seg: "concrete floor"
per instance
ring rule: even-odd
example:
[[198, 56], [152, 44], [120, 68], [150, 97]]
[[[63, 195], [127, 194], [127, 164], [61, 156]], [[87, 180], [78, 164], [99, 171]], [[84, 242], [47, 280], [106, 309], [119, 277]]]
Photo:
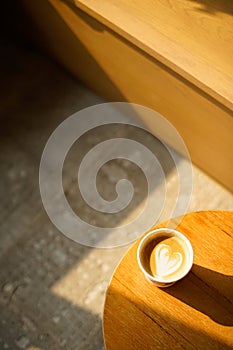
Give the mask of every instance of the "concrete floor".
[[[41, 202], [38, 185], [38, 172], [40, 159], [46, 140], [59, 123], [73, 113], [87, 106], [103, 102], [103, 100], [71, 77], [54, 63], [37, 53], [10, 46], [5, 44], [1, 49], [3, 61], [1, 76], [2, 87], [0, 109], [1, 126], [0, 135], [0, 170], [1, 174], [0, 189], [1, 202], [0, 213], [0, 302], [1, 315], [0, 324], [0, 349], [55, 350], [64, 349], [73, 350], [99, 350], [104, 349], [102, 333], [102, 314], [105, 291], [112, 273], [128, 246], [109, 250], [89, 248], [73, 242], [60, 233], [49, 220]], [[232, 194], [194, 166], [193, 193], [189, 211], [208, 209], [220, 209], [233, 210], [233, 198]], [[139, 195], [135, 205], [136, 209], [145, 194], [141, 175], [124, 162], [117, 161], [109, 164], [105, 167], [98, 183], [100, 190], [105, 191], [106, 197], [111, 196], [111, 187], [108, 183], [113, 173], [120, 177], [126, 173], [134, 173]], [[69, 176], [72, 167], [76, 166], [76, 158], [71, 156], [65, 174], [66, 189], [71, 201], [86, 219], [98, 220], [97, 214], [90, 214], [89, 209], [79, 203], [74, 195], [75, 187]], [[109, 135], [109, 130], [101, 130], [82, 138], [80, 146], [83, 152]], [[159, 147], [157, 140], [150, 135], [138, 132], [137, 139], [142, 142], [146, 142], [156, 149]], [[131, 137], [136, 133], [129, 126], [117, 131], [119, 136]], [[175, 174], [170, 171], [167, 178], [167, 185], [171, 188], [176, 187]], [[175, 199], [171, 196], [170, 203]]]

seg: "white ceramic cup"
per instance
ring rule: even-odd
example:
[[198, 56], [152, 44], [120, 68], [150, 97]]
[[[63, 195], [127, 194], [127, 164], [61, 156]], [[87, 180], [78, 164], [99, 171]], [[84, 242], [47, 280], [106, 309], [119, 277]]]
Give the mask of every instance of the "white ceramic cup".
[[[152, 231], [145, 235], [141, 240], [138, 247], [137, 252], [137, 259], [139, 266], [143, 273], [146, 278], [155, 285], [159, 287], [167, 287], [172, 285], [179, 280], [186, 276], [191, 269], [193, 264], [193, 250], [192, 246], [190, 242], [186, 236], [180, 232], [173, 229], [165, 228], [160, 228]], [[154, 254], [155, 263], [159, 269], [165, 273], [156, 274], [152, 274], [150, 267], [148, 265], [151, 257], [146, 255], [151, 255], [152, 253], [148, 247], [153, 246], [153, 243], [161, 239], [162, 240], [160, 243], [160, 247], [155, 249]], [[166, 243], [165, 238], [170, 238], [175, 237], [177, 241], [182, 244], [184, 254], [183, 255], [178, 252], [172, 250]], [[173, 277], [169, 277], [169, 272], [173, 271]], [[182, 266], [182, 269], [179, 267]]]

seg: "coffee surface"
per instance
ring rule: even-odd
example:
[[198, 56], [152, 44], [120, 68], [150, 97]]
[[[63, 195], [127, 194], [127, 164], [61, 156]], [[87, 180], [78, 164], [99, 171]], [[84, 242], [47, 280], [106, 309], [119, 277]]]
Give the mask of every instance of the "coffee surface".
[[149, 250], [149, 261], [148, 259], [150, 273], [154, 276], [158, 277], [165, 281], [171, 279], [175, 279], [181, 275], [185, 270], [187, 263], [188, 255], [187, 248], [183, 240], [178, 237], [174, 236], [167, 237], [165, 236], [151, 242]]

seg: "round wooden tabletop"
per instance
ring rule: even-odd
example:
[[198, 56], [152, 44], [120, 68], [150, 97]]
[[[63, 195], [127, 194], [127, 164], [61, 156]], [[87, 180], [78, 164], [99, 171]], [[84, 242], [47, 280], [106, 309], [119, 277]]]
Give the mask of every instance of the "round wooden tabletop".
[[[233, 217], [233, 212], [221, 211], [203, 211], [186, 214], [177, 228], [189, 238], [194, 250], [194, 264], [190, 273], [184, 278], [171, 287], [162, 289], [156, 287], [146, 280], [137, 263], [136, 252], [139, 240], [129, 250], [116, 269], [109, 286], [106, 295], [103, 325], [106, 350], [194, 349], [233, 349]], [[164, 223], [155, 227], [166, 227]]]

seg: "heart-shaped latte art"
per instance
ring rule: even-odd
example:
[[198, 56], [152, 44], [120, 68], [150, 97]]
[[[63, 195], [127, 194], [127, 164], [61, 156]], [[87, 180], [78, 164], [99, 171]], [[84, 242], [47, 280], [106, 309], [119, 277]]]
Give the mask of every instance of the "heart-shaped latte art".
[[182, 254], [178, 252], [171, 252], [171, 250], [169, 246], [165, 244], [159, 244], [157, 248], [155, 250], [155, 254], [156, 272], [158, 276], [164, 277], [178, 271], [182, 263]]

